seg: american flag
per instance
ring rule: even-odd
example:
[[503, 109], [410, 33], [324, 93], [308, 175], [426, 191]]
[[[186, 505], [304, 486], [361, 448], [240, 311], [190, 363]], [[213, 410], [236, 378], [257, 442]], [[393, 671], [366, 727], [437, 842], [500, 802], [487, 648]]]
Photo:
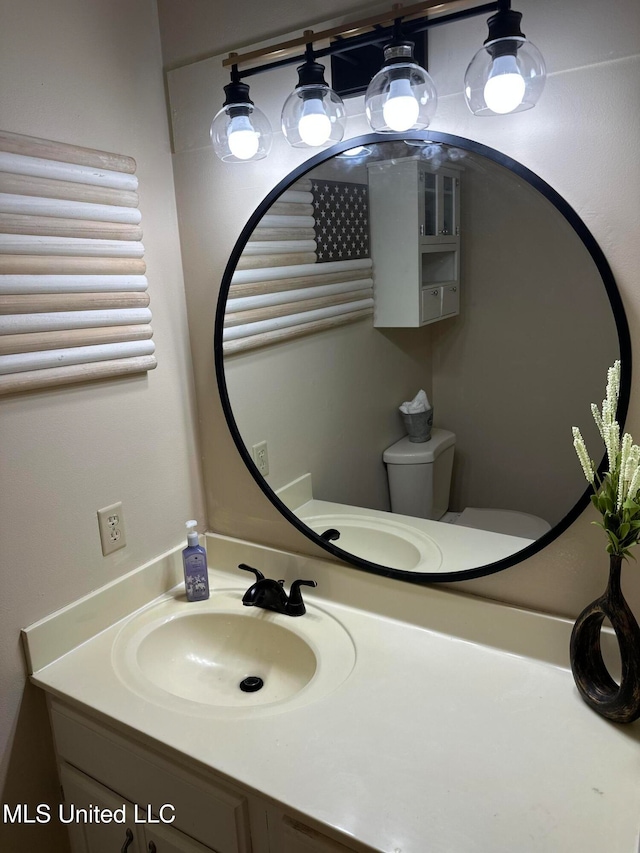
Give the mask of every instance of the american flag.
[[357, 259], [369, 257], [369, 209], [368, 186], [356, 183], [314, 180], [312, 186], [313, 201], [318, 263]]

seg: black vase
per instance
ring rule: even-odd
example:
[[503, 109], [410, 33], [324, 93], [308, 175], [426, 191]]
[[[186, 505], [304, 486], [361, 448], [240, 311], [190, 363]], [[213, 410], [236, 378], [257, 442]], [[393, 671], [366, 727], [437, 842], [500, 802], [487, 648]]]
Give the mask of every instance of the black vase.
[[[640, 718], [640, 628], [622, 593], [620, 583], [622, 556], [610, 555], [610, 571], [608, 585], [603, 595], [585, 608], [579, 616], [572, 631], [570, 647], [570, 658], [574, 680], [584, 701], [599, 714], [615, 722], [628, 723]], [[612, 678], [603, 661], [600, 642], [601, 628], [605, 617], [609, 619], [614, 630], [619, 645], [622, 677], [619, 685]]]

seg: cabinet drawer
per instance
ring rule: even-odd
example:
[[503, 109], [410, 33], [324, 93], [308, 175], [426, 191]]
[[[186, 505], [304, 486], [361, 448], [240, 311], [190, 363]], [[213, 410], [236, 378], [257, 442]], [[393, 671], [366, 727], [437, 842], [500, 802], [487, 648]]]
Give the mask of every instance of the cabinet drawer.
[[133, 803], [150, 806], [155, 814], [166, 803], [175, 808], [175, 819], [172, 826], [220, 853], [250, 853], [249, 804], [242, 792], [212, 780], [209, 776], [192, 774], [152, 751], [132, 743], [114, 732], [103, 728], [92, 721], [81, 719], [73, 712], [54, 703], [51, 706], [51, 719], [58, 756]]
[[421, 323], [425, 323], [437, 319], [441, 316], [441, 287], [424, 288], [421, 292]]
[[348, 847], [309, 827], [285, 815], [282, 821], [282, 836], [280, 853], [355, 853], [356, 848]]
[[459, 313], [460, 301], [460, 290], [458, 285], [447, 285], [442, 288], [442, 316], [450, 315]]

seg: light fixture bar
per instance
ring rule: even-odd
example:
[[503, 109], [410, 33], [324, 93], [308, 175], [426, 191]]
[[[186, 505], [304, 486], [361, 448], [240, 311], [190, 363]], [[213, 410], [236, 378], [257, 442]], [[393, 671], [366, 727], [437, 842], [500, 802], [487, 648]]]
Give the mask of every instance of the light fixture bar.
[[[544, 86], [546, 71], [542, 54], [520, 29], [521, 13], [511, 10], [511, 0], [494, 0], [488, 3], [472, 3], [468, 0], [424, 0], [410, 6], [394, 4], [389, 11], [339, 27], [321, 31], [305, 30], [300, 37], [243, 54], [231, 53], [222, 65], [231, 69], [231, 81], [225, 88], [225, 102], [211, 123], [210, 136], [216, 155], [225, 162], [248, 162], [266, 157], [271, 144], [272, 131], [268, 120], [249, 98], [249, 86], [241, 79], [298, 62], [298, 83], [285, 102], [281, 114], [281, 127], [284, 138], [295, 148], [317, 148], [340, 142], [345, 132], [346, 110], [340, 96], [325, 82], [323, 65], [316, 60], [320, 57], [334, 55], [349, 61], [349, 53], [371, 46], [382, 47], [384, 60], [379, 71], [371, 78], [364, 97], [365, 114], [371, 129], [383, 133], [395, 133], [427, 129], [437, 107], [437, 90], [430, 75], [414, 58], [414, 37], [436, 26], [492, 13], [487, 22], [490, 34], [468, 65], [464, 80], [464, 98], [471, 112], [476, 116], [504, 115], [529, 109], [536, 105]], [[295, 49], [303, 46], [306, 53], [294, 55]], [[316, 41], [329, 46], [314, 49]], [[242, 71], [238, 70], [241, 64], [249, 65]]]
[[[406, 6], [396, 5], [386, 12], [337, 27], [331, 28], [313, 33], [313, 43], [333, 38], [349, 38], [367, 34], [358, 31], [367, 31], [381, 24], [392, 24], [399, 16], [405, 21], [428, 14], [441, 16], [459, 9], [463, 17], [483, 14], [499, 9], [499, 1], [479, 5], [465, 0], [422, 0], [422, 2]], [[263, 70], [300, 61], [300, 55], [284, 57], [297, 48], [306, 46], [309, 37], [304, 35], [274, 45], [240, 54], [231, 55], [222, 62], [223, 67], [247, 64], [266, 57], [273, 57], [273, 62], [269, 62], [259, 69]], [[319, 56], [339, 51], [328, 48], [315, 53]], [[258, 69], [248, 69], [240, 73], [242, 77], [258, 72]], [[372, 38], [374, 43], [379, 37]]]
[[[406, 23], [404, 16], [400, 14], [399, 18], [403, 23], [403, 31], [408, 38], [437, 26], [489, 13], [494, 12], [499, 4], [494, 1], [433, 18]], [[341, 55], [357, 48], [379, 43], [389, 37], [392, 33], [394, 27], [390, 26], [375, 32], [349, 37], [335, 42], [327, 48], [316, 50], [314, 55], [321, 57], [328, 55]]]

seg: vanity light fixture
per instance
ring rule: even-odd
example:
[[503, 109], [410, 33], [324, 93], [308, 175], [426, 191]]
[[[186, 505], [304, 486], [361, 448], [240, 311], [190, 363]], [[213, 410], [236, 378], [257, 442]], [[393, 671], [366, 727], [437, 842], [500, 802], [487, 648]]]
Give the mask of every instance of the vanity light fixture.
[[434, 83], [427, 71], [417, 64], [413, 56], [414, 43], [403, 38], [401, 30], [401, 17], [394, 20], [394, 36], [392, 41], [384, 47], [384, 62], [382, 67], [373, 77], [367, 89], [365, 97], [365, 111], [369, 125], [374, 131], [387, 132], [400, 132], [426, 129], [435, 113], [437, 105], [437, 95]]
[[[488, 37], [467, 68], [464, 80], [464, 97], [471, 111], [477, 116], [493, 116], [519, 112], [535, 106], [545, 85], [545, 63], [539, 51], [520, 31], [521, 14], [511, 9], [510, 0], [495, 0], [460, 9], [458, 0], [424, 0], [409, 6], [394, 5], [388, 12], [319, 32], [305, 30], [302, 36], [240, 55], [232, 52], [222, 65], [231, 68], [231, 81], [225, 88], [226, 100], [211, 124], [211, 139], [217, 156], [227, 162], [248, 162], [266, 157], [271, 145], [271, 131], [268, 120], [249, 98], [249, 88], [242, 78], [298, 62], [298, 84], [286, 100], [281, 113], [281, 128], [288, 143], [297, 148], [323, 148], [341, 141], [345, 132], [346, 110], [340, 97], [324, 80], [324, 66], [316, 61], [321, 56], [336, 55], [353, 64], [353, 51], [373, 45], [384, 50], [384, 63], [366, 88], [365, 111], [372, 130], [385, 133], [401, 133], [426, 129], [437, 110], [437, 94], [431, 75], [413, 59], [413, 37], [433, 27], [492, 12], [488, 22]], [[314, 43], [329, 44], [314, 51]], [[294, 54], [304, 44], [304, 55]], [[264, 64], [255, 64], [260, 58], [268, 58]], [[237, 69], [240, 64], [248, 66], [241, 72]]]
[[210, 129], [210, 137], [217, 156], [225, 162], [243, 162], [262, 159], [268, 155], [271, 145], [271, 126], [263, 112], [256, 107], [249, 97], [249, 85], [241, 82], [237, 66], [233, 64], [231, 72], [231, 82], [224, 87], [226, 97], [222, 108], [213, 119]]
[[530, 109], [537, 103], [545, 83], [546, 73], [544, 60], [538, 48], [524, 36], [520, 29], [521, 13], [511, 10], [509, 0], [500, 0], [497, 12], [488, 19], [488, 37], [467, 68], [464, 84], [465, 99], [471, 111], [478, 116], [502, 115]]
[[[297, 68], [298, 76], [298, 84], [284, 104], [281, 116], [281, 125], [283, 133], [290, 145], [297, 148], [320, 148], [332, 145], [342, 140], [346, 124], [346, 113], [343, 101], [335, 91], [328, 86], [324, 78], [324, 66], [315, 61], [312, 42], [306, 44], [305, 62]], [[314, 34], [307, 30], [304, 35], [309, 38]]]

